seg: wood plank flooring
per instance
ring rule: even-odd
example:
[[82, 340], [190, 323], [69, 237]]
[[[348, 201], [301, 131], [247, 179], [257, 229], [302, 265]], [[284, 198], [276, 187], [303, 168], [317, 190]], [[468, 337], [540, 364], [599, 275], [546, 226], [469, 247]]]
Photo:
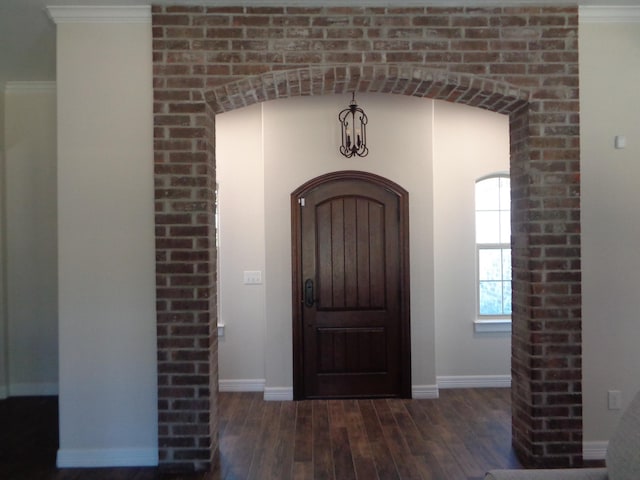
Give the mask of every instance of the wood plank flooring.
[[456, 389], [441, 391], [438, 400], [400, 400], [396, 399], [263, 402], [261, 393], [220, 393], [220, 460], [214, 472], [194, 475], [163, 475], [154, 468], [55, 469], [55, 454], [57, 447], [57, 401], [55, 397], [13, 398], [0, 402], [0, 479], [7, 480], [254, 480], [314, 479], [351, 480], [421, 479], [426, 480], [480, 480], [489, 468], [519, 468], [511, 447], [510, 389]]

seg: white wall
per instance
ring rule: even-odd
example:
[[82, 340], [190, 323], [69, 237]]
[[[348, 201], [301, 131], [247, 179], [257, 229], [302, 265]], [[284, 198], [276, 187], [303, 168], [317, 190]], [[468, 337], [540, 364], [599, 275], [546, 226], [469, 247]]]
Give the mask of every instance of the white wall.
[[[436, 391], [436, 374], [449, 377], [510, 376], [510, 338], [508, 333], [475, 335], [472, 322], [475, 318], [474, 179], [488, 173], [508, 170], [508, 123], [504, 116], [467, 107], [435, 103], [429, 100], [389, 95], [359, 95], [357, 100], [369, 116], [368, 134], [370, 149], [369, 157], [347, 159], [338, 154], [339, 136], [337, 113], [350, 101], [347, 95], [298, 98], [275, 101], [220, 115], [216, 118], [218, 179], [220, 190], [221, 229], [220, 272], [222, 321], [227, 330], [220, 344], [220, 374], [222, 389], [234, 389], [233, 380], [245, 386], [253, 379], [266, 379], [266, 398], [279, 398], [277, 394], [292, 391], [291, 290], [291, 232], [290, 193], [306, 181], [330, 171], [352, 169], [369, 171], [389, 178], [410, 191], [412, 351], [412, 381], [415, 395]], [[242, 286], [242, 270], [263, 270], [264, 286]]]
[[8, 327], [6, 319], [6, 247], [5, 193], [6, 189], [5, 174], [5, 159], [4, 124], [5, 120], [4, 97], [4, 86], [2, 85], [2, 90], [0, 94], [0, 400], [6, 398], [8, 394]]
[[[264, 162], [262, 156], [262, 108], [260, 104], [216, 117], [216, 179], [218, 184], [219, 228], [224, 233], [219, 240], [219, 323], [225, 324], [225, 335], [219, 338], [219, 374], [221, 389], [226, 390], [263, 390], [265, 381], [265, 253], [264, 180]], [[259, 285], [244, 285], [243, 280], [243, 271], [260, 271], [263, 275], [263, 283]]]
[[[486, 175], [509, 171], [509, 128], [507, 116], [467, 106], [436, 101], [434, 123], [434, 196], [435, 238], [434, 242], [435, 272], [436, 366], [439, 384], [465, 384], [464, 377], [481, 377], [475, 381], [498, 385], [510, 385], [510, 332], [488, 333], [476, 333], [472, 322], [477, 319], [476, 296], [475, 203], [475, 181]], [[468, 378], [466, 384], [475, 380]]]
[[0, 152], [4, 153], [5, 145], [5, 101], [4, 96], [6, 84], [0, 84], [0, 90], [3, 94], [0, 94]]
[[157, 396], [155, 290], [151, 33], [150, 18], [142, 23], [61, 23], [57, 25], [58, 145], [58, 199], [60, 390], [60, 435], [59, 466], [122, 465], [152, 465], [157, 463]]
[[56, 394], [58, 390], [57, 245], [56, 182], [56, 96], [55, 83], [13, 82], [7, 84], [5, 101], [6, 125], [5, 173], [6, 177], [5, 195], [6, 229], [6, 300], [8, 360], [8, 395], [26, 395]]
[[[621, 390], [623, 394], [623, 408], [640, 388], [640, 350], [637, 345], [640, 334], [640, 224], [638, 215], [640, 167], [640, 134], [638, 90], [640, 83], [640, 23], [582, 23], [580, 28], [581, 153], [582, 221], [582, 240], [584, 435], [587, 443], [607, 440], [621, 412], [607, 410], [607, 390]], [[615, 135], [626, 135], [628, 145], [626, 149], [614, 149]]]

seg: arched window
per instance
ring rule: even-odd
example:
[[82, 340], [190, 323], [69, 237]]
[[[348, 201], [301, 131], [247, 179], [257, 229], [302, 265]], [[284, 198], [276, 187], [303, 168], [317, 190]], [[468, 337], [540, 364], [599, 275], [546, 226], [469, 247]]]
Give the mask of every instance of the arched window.
[[475, 210], [477, 274], [477, 305], [479, 319], [510, 317], [512, 311], [511, 278], [511, 248], [510, 241], [511, 233], [510, 210], [510, 178], [505, 174], [497, 174], [477, 180], [475, 187]]

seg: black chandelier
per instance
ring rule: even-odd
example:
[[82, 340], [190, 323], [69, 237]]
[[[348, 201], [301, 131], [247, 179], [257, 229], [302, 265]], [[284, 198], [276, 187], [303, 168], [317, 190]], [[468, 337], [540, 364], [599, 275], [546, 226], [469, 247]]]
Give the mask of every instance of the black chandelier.
[[366, 145], [366, 126], [368, 119], [365, 113], [355, 102], [355, 90], [352, 96], [352, 100], [349, 107], [341, 111], [338, 116], [341, 125], [342, 137], [342, 143], [339, 149], [341, 154], [348, 158], [357, 155], [364, 158], [368, 153], [368, 149]]

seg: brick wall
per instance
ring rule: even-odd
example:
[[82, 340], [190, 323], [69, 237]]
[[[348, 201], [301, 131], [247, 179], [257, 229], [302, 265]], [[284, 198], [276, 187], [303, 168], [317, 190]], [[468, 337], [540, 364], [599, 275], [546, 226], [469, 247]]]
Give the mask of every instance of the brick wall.
[[153, 6], [153, 32], [155, 128], [160, 454], [164, 468], [205, 469], [216, 459], [217, 367], [214, 228], [215, 144], [213, 124], [216, 114], [262, 101], [293, 96], [357, 92], [382, 92], [448, 100], [510, 115], [514, 286], [512, 360], [514, 445], [524, 462], [531, 465], [578, 466], [582, 460], [580, 215], [577, 8], [524, 7], [514, 8], [341, 8]]

